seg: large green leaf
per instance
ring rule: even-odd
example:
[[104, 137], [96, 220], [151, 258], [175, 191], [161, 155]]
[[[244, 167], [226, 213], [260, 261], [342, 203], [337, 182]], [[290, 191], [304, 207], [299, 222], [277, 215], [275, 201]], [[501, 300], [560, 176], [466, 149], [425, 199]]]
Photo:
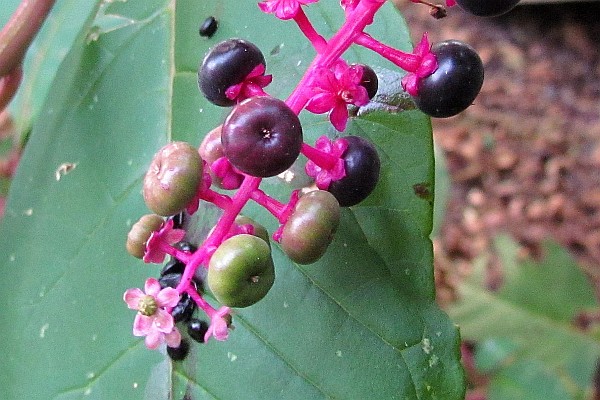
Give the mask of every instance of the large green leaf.
[[[577, 313], [599, 307], [591, 284], [566, 251], [556, 244], [548, 242], [544, 246], [544, 259], [539, 262], [529, 261], [519, 262], [517, 258], [517, 245], [508, 236], [499, 236], [496, 243], [505, 274], [504, 284], [496, 293], [485, 289], [483, 263], [478, 263], [474, 274], [460, 286], [460, 300], [450, 308], [450, 315], [460, 324], [462, 333], [465, 339], [481, 341], [485, 346], [496, 350], [484, 352], [489, 356], [482, 363], [490, 369], [490, 359], [508, 358], [505, 349], [510, 348], [510, 360], [517, 358], [519, 362], [502, 370], [493, 386], [496, 399], [517, 397], [509, 395], [503, 396], [497, 393], [511, 393], [510, 388], [528, 393], [526, 398], [541, 398], [536, 388], [540, 381], [553, 377], [560, 380], [555, 386], [569, 389], [571, 396], [561, 398], [573, 398], [591, 388], [593, 374], [600, 356], [600, 338], [592, 332], [583, 332], [572, 324]], [[523, 374], [524, 365], [528, 365], [530, 374]]]
[[[168, 140], [186, 140], [198, 145], [205, 133], [220, 122], [226, 111], [208, 104], [196, 91], [196, 66], [207, 49], [218, 41], [233, 36], [248, 38], [265, 51], [269, 72], [276, 77], [268, 92], [279, 97], [287, 96], [315, 54], [293, 25], [260, 13], [254, 2], [148, 0], [141, 2], [105, 2], [96, 20], [87, 24], [61, 66], [33, 132], [17, 174], [0, 231], [0, 265], [5, 277], [0, 284], [0, 305], [4, 322], [0, 334], [10, 351], [1, 365], [0, 399], [58, 398], [132, 399], [203, 398], [242, 399], [308, 398], [459, 399], [464, 395], [463, 373], [459, 361], [457, 329], [434, 303], [431, 241], [433, 186], [433, 153], [430, 120], [416, 110], [391, 114], [379, 111], [366, 112], [350, 124], [349, 132], [371, 138], [380, 152], [383, 164], [382, 179], [373, 195], [360, 206], [344, 211], [340, 230], [324, 259], [305, 267], [291, 263], [274, 243], [277, 282], [267, 297], [256, 305], [236, 312], [230, 340], [195, 346], [185, 362], [173, 365], [162, 353], [147, 350], [140, 339], [130, 335], [134, 315], [120, 299], [127, 287], [140, 286], [148, 275], [157, 275], [160, 267], [144, 265], [126, 254], [123, 243], [131, 222], [147, 212], [140, 195], [141, 179], [154, 152]], [[386, 5], [369, 31], [390, 44], [409, 49], [407, 27], [390, 5]], [[309, 16], [326, 38], [336, 29], [343, 15], [337, 1], [322, 1], [307, 8]], [[308, 141], [328, 131], [325, 116], [302, 115]], [[197, 24], [210, 14], [221, 20], [217, 34], [209, 40], [197, 36]], [[391, 68], [389, 64], [362, 49], [351, 49], [346, 58]], [[284, 200], [292, 188], [275, 178], [264, 181], [263, 189]], [[261, 219], [272, 230], [276, 223], [255, 206], [244, 211]], [[65, 175], [55, 173], [65, 162], [75, 166]]]

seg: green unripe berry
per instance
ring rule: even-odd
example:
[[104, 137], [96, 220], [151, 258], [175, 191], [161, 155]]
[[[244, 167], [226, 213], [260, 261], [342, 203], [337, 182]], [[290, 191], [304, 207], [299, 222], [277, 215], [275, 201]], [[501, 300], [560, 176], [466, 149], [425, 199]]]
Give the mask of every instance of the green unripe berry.
[[183, 142], [172, 142], [159, 150], [154, 157], [145, 176], [143, 186], [143, 195], [148, 208], [158, 215], [169, 216], [180, 212], [194, 199], [201, 181], [203, 170], [202, 160], [196, 149], [187, 143]]
[[126, 248], [129, 254], [130, 254], [137, 258], [143, 258], [145, 252], [146, 244], [152, 233], [160, 228], [164, 221], [163, 218], [155, 214], [149, 214], [141, 217], [132, 227], [128, 234], [126, 244]]
[[269, 245], [262, 239], [256, 236], [247, 234], [239, 234], [224, 241], [213, 254], [210, 260], [207, 277], [208, 286], [216, 299], [225, 306], [241, 308], [254, 304], [266, 296], [274, 282], [275, 272]]
[[285, 224], [282, 233], [280, 243], [284, 252], [293, 261], [300, 264], [310, 264], [318, 260], [325, 252], [331, 242], [339, 224], [340, 216], [340, 209], [339, 204], [335, 197], [327, 191], [317, 190], [303, 195], [298, 201], [291, 216]]

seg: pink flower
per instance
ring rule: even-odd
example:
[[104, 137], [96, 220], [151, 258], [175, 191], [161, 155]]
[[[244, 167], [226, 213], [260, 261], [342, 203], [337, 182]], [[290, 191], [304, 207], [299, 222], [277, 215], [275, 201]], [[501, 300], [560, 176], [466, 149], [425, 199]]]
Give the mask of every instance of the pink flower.
[[328, 69], [321, 69], [315, 75], [313, 90], [313, 95], [307, 103], [306, 109], [317, 114], [329, 112], [329, 119], [333, 126], [339, 131], [343, 131], [346, 126], [348, 118], [347, 104], [352, 104], [358, 106], [366, 105], [369, 101], [367, 90], [360, 84], [363, 72], [361, 67], [357, 66], [349, 66], [343, 62], [338, 62], [334, 67], [333, 71]]
[[291, 19], [295, 17], [299, 10], [301, 5], [304, 5], [317, 2], [319, 0], [265, 0], [257, 4], [263, 12], [275, 14], [276, 17], [280, 19], [285, 20]]
[[207, 332], [204, 337], [204, 342], [207, 342], [212, 335], [217, 341], [223, 341], [227, 340], [229, 332], [228, 333], [229, 324], [228, 322], [229, 318], [230, 308], [225, 306], [220, 308], [216, 311], [210, 315], [211, 321]]
[[240, 84], [233, 85], [226, 89], [225, 94], [228, 99], [234, 100], [238, 103], [250, 97], [266, 94], [265, 93], [262, 88], [263, 88], [270, 84], [272, 80], [272, 75], [264, 75], [265, 71], [265, 64], [259, 64], [248, 74]]
[[173, 220], [169, 219], [163, 225], [160, 230], [152, 233], [146, 244], [146, 248], [143, 261], [147, 263], [162, 263], [166, 255], [166, 247], [170, 246], [182, 240], [185, 235], [185, 231], [180, 229], [173, 229]]
[[403, 77], [401, 83], [404, 90], [413, 96], [417, 95], [420, 80], [431, 75], [437, 69], [438, 65], [436, 57], [430, 50], [431, 47], [427, 37], [427, 33], [424, 33], [422, 38], [418, 45], [414, 49], [413, 54], [419, 58], [419, 65], [415, 71], [409, 73]]
[[341, 179], [345, 176], [345, 162], [342, 157], [347, 148], [348, 144], [347, 141], [341, 138], [333, 142], [326, 136], [320, 136], [315, 143], [315, 148], [338, 158], [338, 160], [333, 168], [329, 169], [320, 167], [312, 160], [307, 161], [305, 168], [306, 174], [315, 179], [315, 183], [318, 188], [322, 190], [327, 190], [331, 182]]
[[172, 307], [176, 306], [180, 298], [179, 294], [176, 289], [169, 287], [162, 289], [158, 281], [154, 278], [146, 279], [144, 291], [138, 288], [128, 289], [124, 294], [123, 298], [129, 309], [133, 309], [138, 311], [134, 320], [133, 331], [133, 336], [145, 336], [145, 344], [150, 349], [156, 349], [161, 343], [166, 342], [169, 347], [179, 347], [181, 340], [181, 336], [174, 324], [174, 320], [171, 314], [166, 311], [164, 307]]

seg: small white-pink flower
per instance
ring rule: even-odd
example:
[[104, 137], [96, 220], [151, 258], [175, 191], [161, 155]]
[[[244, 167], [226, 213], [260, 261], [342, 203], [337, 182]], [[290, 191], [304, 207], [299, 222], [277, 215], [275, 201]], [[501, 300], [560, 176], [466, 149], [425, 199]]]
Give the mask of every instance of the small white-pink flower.
[[299, 10], [301, 5], [304, 5], [317, 2], [319, 0], [265, 0], [257, 4], [264, 13], [270, 13], [274, 14], [278, 18], [284, 20], [291, 19], [295, 17]]
[[180, 296], [176, 289], [169, 287], [162, 289], [159, 282], [154, 278], [148, 278], [145, 283], [144, 291], [138, 288], [128, 289], [124, 294], [123, 299], [126, 303], [129, 309], [133, 309], [138, 311], [134, 320], [133, 331], [134, 336], [145, 336], [145, 344], [150, 349], [156, 349], [161, 343], [166, 342], [169, 347], [179, 347], [181, 340], [181, 335], [174, 324], [174, 320], [171, 314], [167, 312], [165, 308], [172, 308], [179, 302]]
[[204, 337], [204, 341], [207, 342], [212, 335], [217, 341], [223, 341], [227, 340], [229, 332], [229, 318], [230, 308], [225, 306], [215, 311], [210, 317], [211, 321], [207, 332]]

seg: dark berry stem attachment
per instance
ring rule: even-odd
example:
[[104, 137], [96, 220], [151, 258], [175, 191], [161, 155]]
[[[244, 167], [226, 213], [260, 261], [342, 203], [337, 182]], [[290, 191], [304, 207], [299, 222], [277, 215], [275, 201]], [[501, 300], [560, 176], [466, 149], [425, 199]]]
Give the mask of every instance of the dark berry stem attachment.
[[305, 143], [303, 143], [301, 151], [302, 154], [319, 167], [323, 169], [328, 170], [334, 169], [339, 162], [340, 158], [327, 152], [320, 150]]

